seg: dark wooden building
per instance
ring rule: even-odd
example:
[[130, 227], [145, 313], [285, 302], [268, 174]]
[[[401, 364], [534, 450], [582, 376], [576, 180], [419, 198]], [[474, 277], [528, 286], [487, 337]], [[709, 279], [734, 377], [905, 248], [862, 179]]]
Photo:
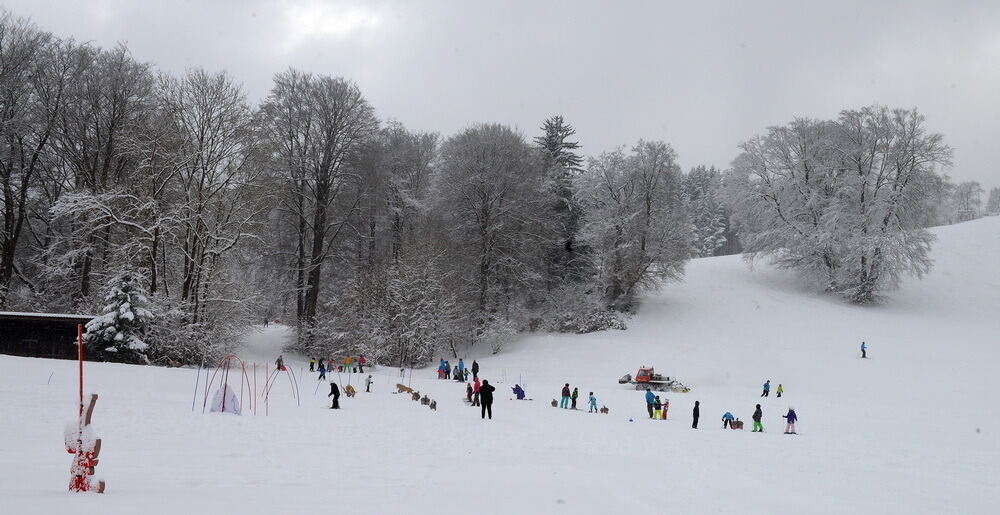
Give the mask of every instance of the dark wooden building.
[[86, 315], [13, 312], [0, 312], [0, 354], [65, 359], [75, 359], [77, 355], [76, 341], [78, 324], [85, 324], [95, 317]]

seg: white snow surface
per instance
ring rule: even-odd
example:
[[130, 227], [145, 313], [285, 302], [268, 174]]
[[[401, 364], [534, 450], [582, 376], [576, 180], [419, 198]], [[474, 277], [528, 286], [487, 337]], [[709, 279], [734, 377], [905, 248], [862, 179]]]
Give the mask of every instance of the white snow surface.
[[[285, 377], [271, 391], [267, 418], [243, 399], [243, 417], [202, 412], [203, 390], [191, 412], [196, 370], [88, 362], [85, 388], [101, 394], [92, 419], [104, 442], [97, 473], [109, 482], [106, 495], [66, 493], [71, 456], [63, 450], [62, 427], [76, 418], [75, 362], [0, 356], [0, 397], [4, 402], [0, 423], [0, 513], [362, 513], [724, 513], [995, 513], [1000, 502], [1000, 416], [994, 394], [1000, 389], [996, 366], [1000, 353], [1000, 217], [935, 229], [934, 270], [921, 281], [910, 278], [892, 298], [880, 306], [857, 307], [805, 288], [790, 273], [759, 264], [750, 270], [738, 256], [692, 260], [685, 280], [647, 298], [628, 330], [584, 335], [529, 335], [492, 358], [486, 348], [465, 358], [480, 360], [482, 376], [498, 387], [492, 422], [461, 402], [465, 385], [436, 380], [433, 368], [412, 371], [412, 387], [439, 401], [436, 413], [393, 392], [399, 369], [378, 368], [374, 393], [363, 392], [363, 377], [331, 374], [330, 379], [360, 388], [357, 398], [341, 397], [342, 410], [327, 410], [328, 383], [318, 384], [302, 358], [285, 353], [285, 361], [300, 377], [302, 405], [297, 407]], [[690, 394], [671, 393], [669, 421], [647, 421], [642, 393], [617, 384], [617, 377], [647, 364], [692, 386]], [[289, 331], [284, 326], [253, 330], [245, 358], [270, 367]], [[765, 434], [721, 429], [720, 417], [727, 409], [748, 423], [756, 402], [763, 404]], [[579, 413], [549, 407], [564, 382], [581, 388]], [[799, 435], [783, 435], [783, 414], [791, 404], [799, 414]], [[785, 397], [758, 398], [765, 379], [784, 385]], [[591, 390], [611, 415], [587, 415], [585, 400]], [[510, 400], [510, 388], [519, 376], [533, 402]], [[701, 401], [700, 429], [690, 428], [693, 401]], [[868, 341], [870, 360], [859, 359], [860, 341]]]

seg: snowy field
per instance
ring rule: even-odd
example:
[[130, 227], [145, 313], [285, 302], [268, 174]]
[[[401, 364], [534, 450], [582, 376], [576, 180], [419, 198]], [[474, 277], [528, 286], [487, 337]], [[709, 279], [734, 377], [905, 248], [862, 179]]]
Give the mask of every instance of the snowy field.
[[[736, 256], [691, 261], [684, 284], [672, 285], [647, 300], [627, 331], [584, 335], [533, 335], [496, 356], [476, 355], [486, 379], [499, 384], [492, 422], [461, 402], [465, 386], [433, 379], [432, 369], [413, 371], [412, 386], [439, 401], [437, 413], [392, 392], [399, 370], [378, 369], [375, 392], [341, 400], [344, 410], [326, 410], [328, 387], [306, 371], [300, 382], [303, 405], [296, 407], [286, 381], [274, 386], [267, 416], [241, 416], [206, 414], [191, 409], [196, 370], [88, 363], [87, 389], [101, 394], [93, 421], [105, 444], [97, 474], [108, 481], [107, 495], [67, 494], [70, 457], [63, 449], [62, 429], [74, 416], [74, 362], [0, 356], [0, 435], [0, 513], [324, 513], [725, 513], [996, 513], [1000, 504], [1000, 411], [995, 397], [1000, 388], [1000, 216], [937, 229], [934, 271], [922, 281], [908, 280], [892, 300], [878, 307], [857, 307], [808, 291], [789, 274], [759, 264], [751, 270]], [[647, 421], [642, 393], [617, 384], [617, 378], [645, 364], [681, 379], [694, 391], [670, 394], [670, 421]], [[262, 364], [275, 358], [286, 328], [256, 328], [243, 355]], [[580, 388], [583, 413], [553, 409], [549, 404], [565, 381]], [[799, 436], [784, 436], [782, 415], [791, 404], [800, 415]], [[727, 409], [748, 423], [747, 432], [722, 430], [719, 418]], [[756, 402], [763, 401], [765, 434], [750, 433], [749, 420]], [[584, 399], [591, 389], [611, 415], [588, 415]], [[785, 397], [759, 399], [761, 383], [784, 384]], [[509, 401], [510, 386], [520, 380], [534, 401]], [[693, 401], [701, 401], [701, 428], [690, 429]], [[859, 359], [860, 340], [868, 341], [870, 360]], [[306, 364], [285, 354], [297, 373]]]

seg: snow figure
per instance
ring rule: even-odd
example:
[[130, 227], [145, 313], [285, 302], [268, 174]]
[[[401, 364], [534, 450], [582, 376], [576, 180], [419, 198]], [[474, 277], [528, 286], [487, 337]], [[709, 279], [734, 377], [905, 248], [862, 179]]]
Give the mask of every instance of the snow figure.
[[88, 346], [101, 349], [109, 353], [123, 353], [140, 361], [146, 361], [145, 352], [148, 346], [143, 339], [153, 316], [144, 306], [149, 302], [143, 293], [140, 277], [134, 272], [127, 270], [117, 275], [109, 284], [105, 299], [104, 313], [87, 323], [84, 339]]
[[231, 413], [238, 415], [242, 414], [238, 398], [236, 395], [236, 391], [225, 382], [216, 392], [213, 398], [213, 402], [210, 412]]
[[102, 480], [94, 480], [90, 477], [94, 474], [101, 448], [101, 439], [96, 437], [91, 426], [91, 418], [97, 398], [97, 394], [91, 394], [88, 407], [80, 416], [78, 422], [67, 425], [64, 437], [67, 452], [75, 455], [70, 469], [71, 475], [69, 490], [76, 492], [86, 492], [90, 491], [101, 493], [105, 491], [106, 483]]

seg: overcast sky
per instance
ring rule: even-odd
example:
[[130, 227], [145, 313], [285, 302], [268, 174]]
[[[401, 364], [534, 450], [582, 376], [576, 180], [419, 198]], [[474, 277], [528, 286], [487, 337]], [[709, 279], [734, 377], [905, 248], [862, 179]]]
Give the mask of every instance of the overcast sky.
[[0, 0], [0, 4], [56, 34], [108, 46], [125, 41], [138, 60], [153, 62], [159, 69], [178, 73], [191, 66], [232, 72], [255, 102], [266, 96], [273, 74], [291, 66], [316, 73], [342, 76], [355, 80], [383, 118], [395, 118], [411, 128], [451, 134], [472, 123], [486, 121], [512, 124], [531, 137], [545, 117], [560, 113], [575, 127], [586, 154], [594, 154], [643, 139], [664, 139], [676, 149], [685, 170], [699, 163], [727, 167], [740, 141], [795, 116], [833, 118], [840, 109], [875, 103], [918, 109], [955, 150], [955, 165], [949, 173], [957, 180], [979, 180], [987, 189], [1000, 183], [1000, 1], [962, 2], [757, 2], [689, 2], [685, 3], [412, 1], [408, 2], [274, 1]]

